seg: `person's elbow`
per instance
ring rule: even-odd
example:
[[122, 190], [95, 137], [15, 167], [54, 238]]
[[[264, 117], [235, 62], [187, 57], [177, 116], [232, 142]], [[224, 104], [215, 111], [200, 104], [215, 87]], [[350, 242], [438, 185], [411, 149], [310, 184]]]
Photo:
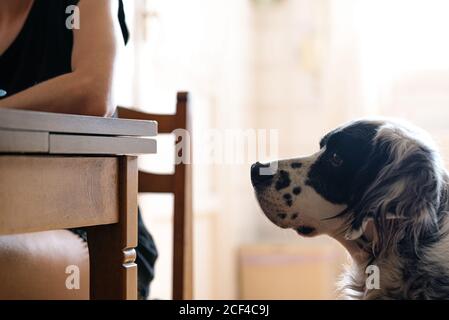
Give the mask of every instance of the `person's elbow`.
[[104, 117], [111, 116], [114, 114], [116, 107], [113, 100], [111, 90], [108, 85], [104, 84], [103, 83], [102, 79], [97, 79], [94, 77], [89, 77], [82, 80], [82, 84], [80, 89], [81, 101], [79, 105], [79, 113], [84, 115]]
[[93, 94], [88, 94], [86, 97], [85, 103], [83, 107], [84, 111], [84, 114], [92, 116], [107, 117], [112, 116], [115, 111], [115, 107], [111, 100], [111, 98], [105, 95], [100, 95], [95, 93]]

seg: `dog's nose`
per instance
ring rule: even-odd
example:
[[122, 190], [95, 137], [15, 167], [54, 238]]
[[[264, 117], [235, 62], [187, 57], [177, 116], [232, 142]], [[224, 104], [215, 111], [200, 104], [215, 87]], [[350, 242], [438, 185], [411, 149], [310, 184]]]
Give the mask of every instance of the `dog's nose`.
[[269, 170], [260, 170], [263, 168], [268, 168], [271, 166], [268, 164], [262, 164], [258, 162], [251, 166], [251, 179], [253, 186], [266, 186], [270, 184], [273, 178], [273, 175], [268, 172], [263, 172]]

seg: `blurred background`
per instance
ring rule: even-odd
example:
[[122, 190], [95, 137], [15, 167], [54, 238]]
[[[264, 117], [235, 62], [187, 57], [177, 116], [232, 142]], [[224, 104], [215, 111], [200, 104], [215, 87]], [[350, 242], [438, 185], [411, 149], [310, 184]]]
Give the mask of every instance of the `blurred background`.
[[[133, 39], [121, 57], [117, 91], [120, 104], [155, 113], [174, 113], [176, 91], [185, 90], [192, 94], [193, 150], [202, 149], [214, 141], [205, 141], [203, 133], [209, 128], [223, 132], [228, 129], [278, 129], [278, 158], [295, 157], [317, 151], [319, 138], [327, 131], [346, 121], [369, 115], [377, 115], [404, 118], [429, 131], [438, 142], [445, 158], [449, 151], [449, 44], [447, 40], [449, 4], [448, 0], [125, 0], [128, 23]], [[337, 243], [324, 237], [306, 240], [297, 236], [294, 232], [277, 228], [262, 215], [254, 197], [249, 178], [250, 160], [240, 163], [194, 164], [194, 298], [199, 299], [331, 299], [335, 297], [335, 282], [347, 259], [346, 253]], [[151, 298], [169, 299], [171, 295], [172, 209], [170, 196], [144, 195], [140, 199], [145, 221], [155, 238], [160, 254], [156, 267], [156, 278], [152, 286]], [[140, 158], [140, 165], [152, 171], [167, 172], [173, 170], [172, 137], [160, 137], [159, 155]]]

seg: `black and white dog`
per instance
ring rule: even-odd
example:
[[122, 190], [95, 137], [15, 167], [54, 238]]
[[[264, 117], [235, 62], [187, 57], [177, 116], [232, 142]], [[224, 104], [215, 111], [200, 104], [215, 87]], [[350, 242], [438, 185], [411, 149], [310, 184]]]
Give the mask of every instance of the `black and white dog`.
[[[319, 151], [311, 156], [279, 161], [264, 165], [257, 163], [251, 167], [251, 178], [259, 204], [268, 218], [279, 227], [294, 229], [298, 234], [309, 237], [324, 234], [331, 236], [338, 241], [348, 250], [354, 261], [341, 280], [341, 291], [344, 297], [359, 299], [440, 299], [449, 298], [449, 263], [448, 176], [442, 165], [442, 161], [432, 141], [425, 132], [407, 125], [385, 120], [359, 120], [335, 129], [322, 138]], [[374, 290], [366, 287], [366, 268], [372, 265], [378, 266], [380, 286]], [[262, 174], [263, 169], [276, 168], [272, 174]]]

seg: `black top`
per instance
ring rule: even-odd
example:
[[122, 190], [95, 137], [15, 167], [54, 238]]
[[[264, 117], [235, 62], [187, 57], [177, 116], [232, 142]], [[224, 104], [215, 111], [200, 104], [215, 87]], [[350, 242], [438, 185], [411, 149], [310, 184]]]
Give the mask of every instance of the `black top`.
[[[66, 13], [67, 6], [78, 4], [79, 0], [35, 0], [22, 29], [14, 41], [0, 58], [0, 96], [6, 91], [6, 97], [22, 91], [39, 83], [72, 71], [71, 62], [73, 43], [73, 31], [66, 28], [66, 20], [71, 15]], [[149, 283], [153, 278], [155, 261], [157, 257], [157, 252], [152, 238], [144, 225], [139, 212], [138, 219], [138, 247], [136, 248], [138, 269], [138, 288], [140, 297], [147, 297], [149, 289]], [[129, 34], [126, 25], [122, 0], [118, 0], [120, 4], [118, 15], [125, 43], [128, 41]], [[86, 240], [86, 232], [80, 228], [71, 230]]]
[[[0, 90], [6, 91], [6, 96], [9, 96], [33, 86], [39, 83], [72, 71], [71, 64], [71, 59], [73, 43], [73, 31], [66, 27], [66, 21], [70, 14], [66, 13], [66, 8], [71, 5], [77, 5], [80, 0], [35, 0], [23, 27], [14, 41], [6, 51], [0, 57]], [[129, 35], [126, 26], [123, 4], [120, 0], [118, 16], [126, 44]]]

